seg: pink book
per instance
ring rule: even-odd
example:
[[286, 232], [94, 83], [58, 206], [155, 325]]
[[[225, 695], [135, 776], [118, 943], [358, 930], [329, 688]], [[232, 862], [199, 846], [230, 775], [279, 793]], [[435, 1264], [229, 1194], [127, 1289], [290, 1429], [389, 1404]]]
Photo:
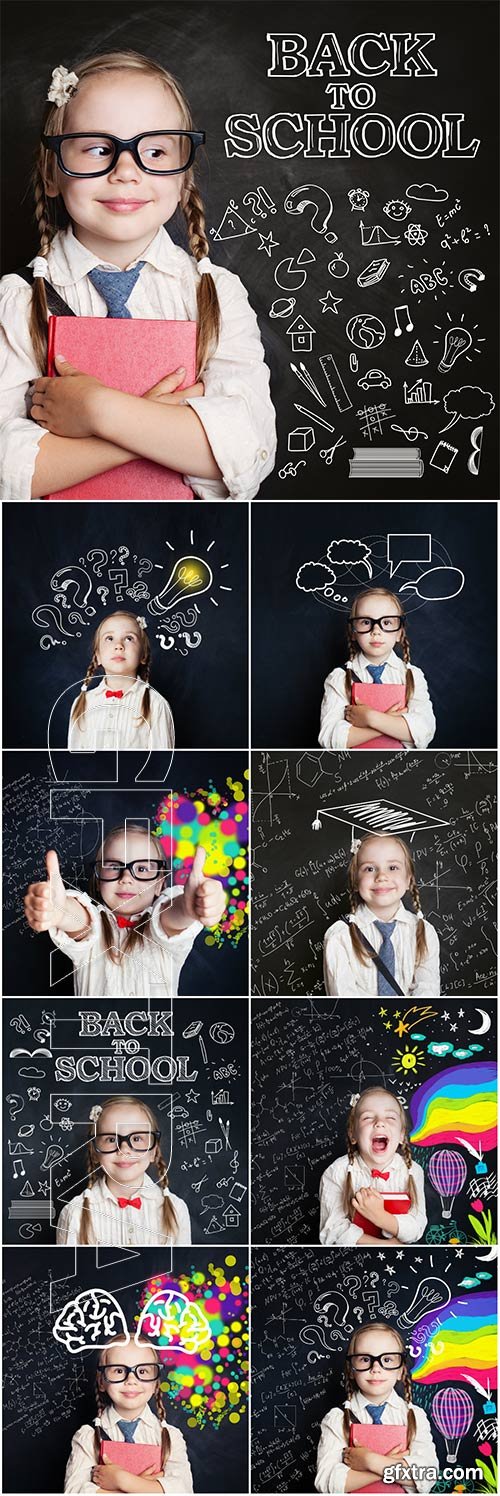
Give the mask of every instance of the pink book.
[[[391, 1215], [407, 1214], [411, 1206], [410, 1196], [406, 1193], [388, 1192], [380, 1192], [385, 1210]], [[353, 1224], [362, 1229], [365, 1234], [382, 1237], [382, 1230], [356, 1209], [353, 1218]]]
[[103, 1440], [100, 1445], [100, 1464], [104, 1463], [103, 1455], [121, 1468], [140, 1475], [147, 1469], [154, 1466], [154, 1475], [161, 1472], [161, 1455], [160, 1446], [156, 1445], [140, 1443], [128, 1443], [119, 1441]]
[[[351, 1423], [350, 1432], [350, 1446], [359, 1445], [363, 1446], [378, 1453], [389, 1454], [391, 1450], [399, 1445], [405, 1446], [406, 1438], [406, 1428], [402, 1425]], [[379, 1478], [358, 1489], [358, 1492], [377, 1493], [398, 1492], [404, 1492], [406, 1488], [397, 1483], [388, 1483]]]
[[[395, 705], [404, 695], [404, 686], [395, 684], [352, 682], [351, 697], [352, 704], [362, 704], [367, 705], [377, 711], [383, 712]], [[361, 749], [395, 749], [402, 748], [403, 744], [398, 740], [392, 737], [381, 735], [355, 746]]]
[[[48, 375], [55, 376], [54, 356], [60, 352], [78, 369], [99, 379], [109, 387], [140, 396], [150, 389], [169, 373], [182, 366], [186, 369], [184, 389], [195, 384], [197, 323], [188, 321], [73, 317], [50, 317], [48, 329]], [[96, 499], [123, 500], [131, 499], [193, 500], [192, 490], [184, 483], [180, 474], [144, 457], [46, 496], [51, 500]]]

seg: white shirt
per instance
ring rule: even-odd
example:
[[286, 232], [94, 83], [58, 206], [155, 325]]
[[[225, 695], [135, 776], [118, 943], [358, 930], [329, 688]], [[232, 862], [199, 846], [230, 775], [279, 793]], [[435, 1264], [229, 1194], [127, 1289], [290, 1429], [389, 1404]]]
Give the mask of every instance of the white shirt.
[[[270, 380], [257, 321], [239, 276], [215, 264], [212, 271], [221, 310], [221, 327], [218, 345], [202, 376], [206, 394], [186, 401], [200, 418], [223, 481], [186, 476], [186, 483], [202, 498], [252, 499], [274, 466], [276, 447], [275, 414], [269, 391]], [[35, 361], [28, 327], [32, 288], [13, 273], [0, 282], [0, 497], [5, 500], [29, 500], [38, 447], [46, 432], [29, 417], [28, 388], [40, 373]], [[200, 279], [194, 258], [174, 243], [163, 226], [139, 257], [145, 263], [127, 304], [133, 318], [197, 321], [196, 289]], [[56, 234], [48, 254], [49, 280], [74, 313], [83, 316], [107, 317], [107, 306], [88, 278], [88, 272], [97, 266], [117, 270], [82, 245], [69, 228]]]
[[[322, 1245], [349, 1245], [358, 1242], [364, 1229], [356, 1225], [347, 1218], [342, 1206], [342, 1194], [349, 1163], [348, 1155], [344, 1155], [330, 1164], [322, 1175], [319, 1192], [320, 1202], [320, 1227], [319, 1238]], [[390, 1166], [382, 1164], [383, 1171], [390, 1173], [387, 1180], [372, 1177], [371, 1166], [365, 1163], [357, 1153], [352, 1166], [352, 1185], [354, 1194], [361, 1188], [371, 1188], [380, 1193], [408, 1193], [408, 1169], [400, 1153], [396, 1152]], [[424, 1187], [424, 1174], [420, 1164], [412, 1163], [411, 1175], [417, 1193], [417, 1206], [410, 1208], [407, 1214], [398, 1214], [398, 1239], [401, 1244], [414, 1243], [422, 1237], [427, 1221]], [[391, 1234], [383, 1232], [384, 1238]]]
[[[91, 1226], [90, 1236], [92, 1244], [99, 1246], [149, 1246], [166, 1245], [185, 1246], [191, 1243], [190, 1217], [187, 1205], [177, 1195], [171, 1194], [170, 1199], [176, 1214], [178, 1224], [176, 1237], [165, 1237], [162, 1219], [163, 1195], [161, 1189], [146, 1172], [141, 1188], [133, 1191], [134, 1198], [141, 1197], [141, 1209], [130, 1206], [121, 1208], [109, 1188], [104, 1174], [98, 1175], [85, 1202], [86, 1208], [90, 1210]], [[57, 1244], [74, 1246], [79, 1244], [81, 1220], [84, 1197], [83, 1191], [64, 1206], [58, 1221], [56, 1237]]]
[[[96, 1462], [94, 1443], [94, 1428], [90, 1423], [80, 1427], [73, 1437], [70, 1455], [66, 1468], [64, 1487], [64, 1493], [78, 1493], [82, 1496], [95, 1496], [97, 1489], [91, 1478], [92, 1469]], [[191, 1493], [193, 1489], [192, 1474], [184, 1438], [179, 1428], [167, 1424], [172, 1447], [163, 1473], [155, 1477], [165, 1493]], [[135, 1431], [134, 1442], [148, 1444], [161, 1445], [161, 1426], [157, 1416], [147, 1404], [139, 1420]], [[118, 1422], [122, 1415], [112, 1406], [105, 1408], [101, 1416], [102, 1432], [106, 1433], [114, 1442], [124, 1442], [122, 1430], [118, 1428]]]
[[[318, 1451], [315, 1487], [318, 1492], [326, 1493], [335, 1492], [340, 1496], [345, 1490], [349, 1467], [341, 1460], [346, 1444], [342, 1429], [344, 1408], [332, 1408], [321, 1422], [321, 1435]], [[397, 1482], [410, 1491], [415, 1489], [422, 1493], [430, 1493], [439, 1476], [439, 1464], [429, 1421], [425, 1412], [420, 1406], [413, 1404], [416, 1423], [416, 1434], [407, 1457], [408, 1464], [433, 1470], [433, 1479]], [[407, 1426], [407, 1405], [393, 1388], [381, 1417], [382, 1424]], [[370, 1400], [357, 1391], [351, 1396], [351, 1412], [356, 1421], [367, 1424], [372, 1422], [371, 1415], [365, 1411]], [[372, 1481], [383, 1482], [381, 1477], [367, 1473], [366, 1486]], [[387, 1491], [391, 1490], [391, 1483], [387, 1483]], [[396, 1456], [394, 1460], [402, 1460], [402, 1456]]]
[[[420, 964], [416, 966], [416, 938], [417, 916], [400, 904], [394, 916], [396, 923], [392, 936], [395, 959], [395, 979], [405, 996], [434, 997], [440, 995], [439, 938], [433, 926], [424, 919], [428, 954]], [[348, 925], [343, 921], [337, 921], [327, 929], [324, 939], [324, 977], [326, 994], [336, 996], [377, 995], [378, 970], [374, 961], [367, 954], [367, 965], [361, 963], [355, 953]], [[382, 936], [375, 926], [376, 916], [362, 903], [352, 917], [378, 954], [382, 944]]]
[[[149, 686], [150, 698], [150, 723], [142, 718], [142, 702], [147, 683], [138, 677], [133, 683], [124, 682], [122, 700], [115, 696], [106, 698], [107, 684], [104, 676], [96, 687], [92, 687], [87, 691], [85, 711], [76, 723], [69, 723], [68, 747], [72, 752], [93, 751], [108, 749], [137, 749], [160, 750], [173, 748], [175, 744], [174, 726], [169, 704], [155, 689]], [[72, 711], [79, 697], [72, 704]]]
[[[325, 679], [318, 744], [327, 749], [346, 750], [348, 737], [351, 724], [345, 720], [344, 714], [347, 706], [345, 669], [335, 668]], [[422, 671], [412, 664], [411, 669], [414, 681], [414, 692], [409, 705], [400, 714], [405, 720], [412, 735], [412, 744], [403, 743], [403, 748], [426, 748], [434, 737], [436, 724], [426, 680]], [[385, 663], [382, 684], [406, 684], [406, 666], [393, 649]], [[362, 683], [373, 684], [373, 680], [368, 671], [366, 658], [360, 651], [353, 660], [346, 662], [346, 669], [350, 668]], [[373, 742], [368, 741], [365, 748], [370, 749]]]
[[106, 913], [114, 929], [114, 948], [121, 948], [129, 932], [127, 928], [119, 928], [111, 910], [92, 901], [89, 895], [79, 890], [67, 889], [67, 895], [82, 904], [92, 917], [89, 931], [80, 941], [52, 926], [48, 932], [55, 945], [67, 954], [73, 962], [75, 995], [99, 997], [108, 996], [177, 996], [180, 973], [197, 935], [203, 927], [196, 919], [184, 930], [172, 936], [166, 934], [160, 924], [160, 915], [166, 904], [183, 893], [183, 888], [174, 886], [156, 900], [152, 910], [149, 932], [133, 950], [127, 953], [123, 961], [117, 964], [106, 954], [107, 946], [101, 915]]

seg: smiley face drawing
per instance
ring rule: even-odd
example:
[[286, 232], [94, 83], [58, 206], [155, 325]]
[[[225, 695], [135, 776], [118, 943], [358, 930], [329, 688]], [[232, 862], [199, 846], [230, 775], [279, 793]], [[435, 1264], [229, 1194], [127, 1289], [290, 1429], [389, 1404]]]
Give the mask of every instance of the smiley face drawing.
[[392, 221], [397, 222], [405, 221], [411, 211], [410, 207], [404, 200], [392, 199], [384, 206], [383, 211]]

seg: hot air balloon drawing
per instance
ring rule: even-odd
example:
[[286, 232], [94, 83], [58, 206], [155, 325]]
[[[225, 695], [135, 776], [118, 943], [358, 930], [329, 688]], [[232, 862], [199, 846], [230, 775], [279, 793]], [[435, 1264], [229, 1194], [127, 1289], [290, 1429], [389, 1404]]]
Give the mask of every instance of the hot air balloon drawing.
[[469, 1429], [474, 1415], [474, 1406], [473, 1401], [469, 1394], [459, 1387], [447, 1386], [439, 1390], [433, 1398], [431, 1406], [432, 1417], [438, 1429], [445, 1439], [448, 1463], [453, 1466], [456, 1462], [459, 1444]]
[[467, 1178], [467, 1168], [463, 1157], [456, 1151], [444, 1148], [432, 1154], [428, 1167], [428, 1175], [431, 1182], [441, 1199], [443, 1219], [450, 1220], [456, 1195], [462, 1190]]

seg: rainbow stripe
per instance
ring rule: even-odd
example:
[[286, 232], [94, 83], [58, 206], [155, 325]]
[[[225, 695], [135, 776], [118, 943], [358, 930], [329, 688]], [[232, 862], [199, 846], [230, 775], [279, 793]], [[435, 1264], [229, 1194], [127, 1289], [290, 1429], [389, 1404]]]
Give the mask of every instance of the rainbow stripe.
[[418, 1145], [453, 1144], [460, 1136], [477, 1148], [480, 1142], [484, 1153], [495, 1147], [497, 1118], [496, 1081], [496, 1065], [492, 1062], [473, 1062], [440, 1072], [423, 1083], [412, 1096], [410, 1106], [412, 1129], [410, 1135], [411, 1142]]
[[[418, 1349], [418, 1356], [411, 1362], [412, 1380], [428, 1384], [441, 1383], [445, 1380], [465, 1382], [468, 1373], [486, 1388], [488, 1379], [491, 1387], [497, 1387], [496, 1355], [497, 1319], [495, 1293], [487, 1292], [473, 1295], [470, 1299], [453, 1298], [445, 1308], [430, 1313], [421, 1320], [418, 1327], [418, 1338], [414, 1333], [413, 1350]], [[425, 1334], [425, 1343], [419, 1344], [422, 1330]]]

